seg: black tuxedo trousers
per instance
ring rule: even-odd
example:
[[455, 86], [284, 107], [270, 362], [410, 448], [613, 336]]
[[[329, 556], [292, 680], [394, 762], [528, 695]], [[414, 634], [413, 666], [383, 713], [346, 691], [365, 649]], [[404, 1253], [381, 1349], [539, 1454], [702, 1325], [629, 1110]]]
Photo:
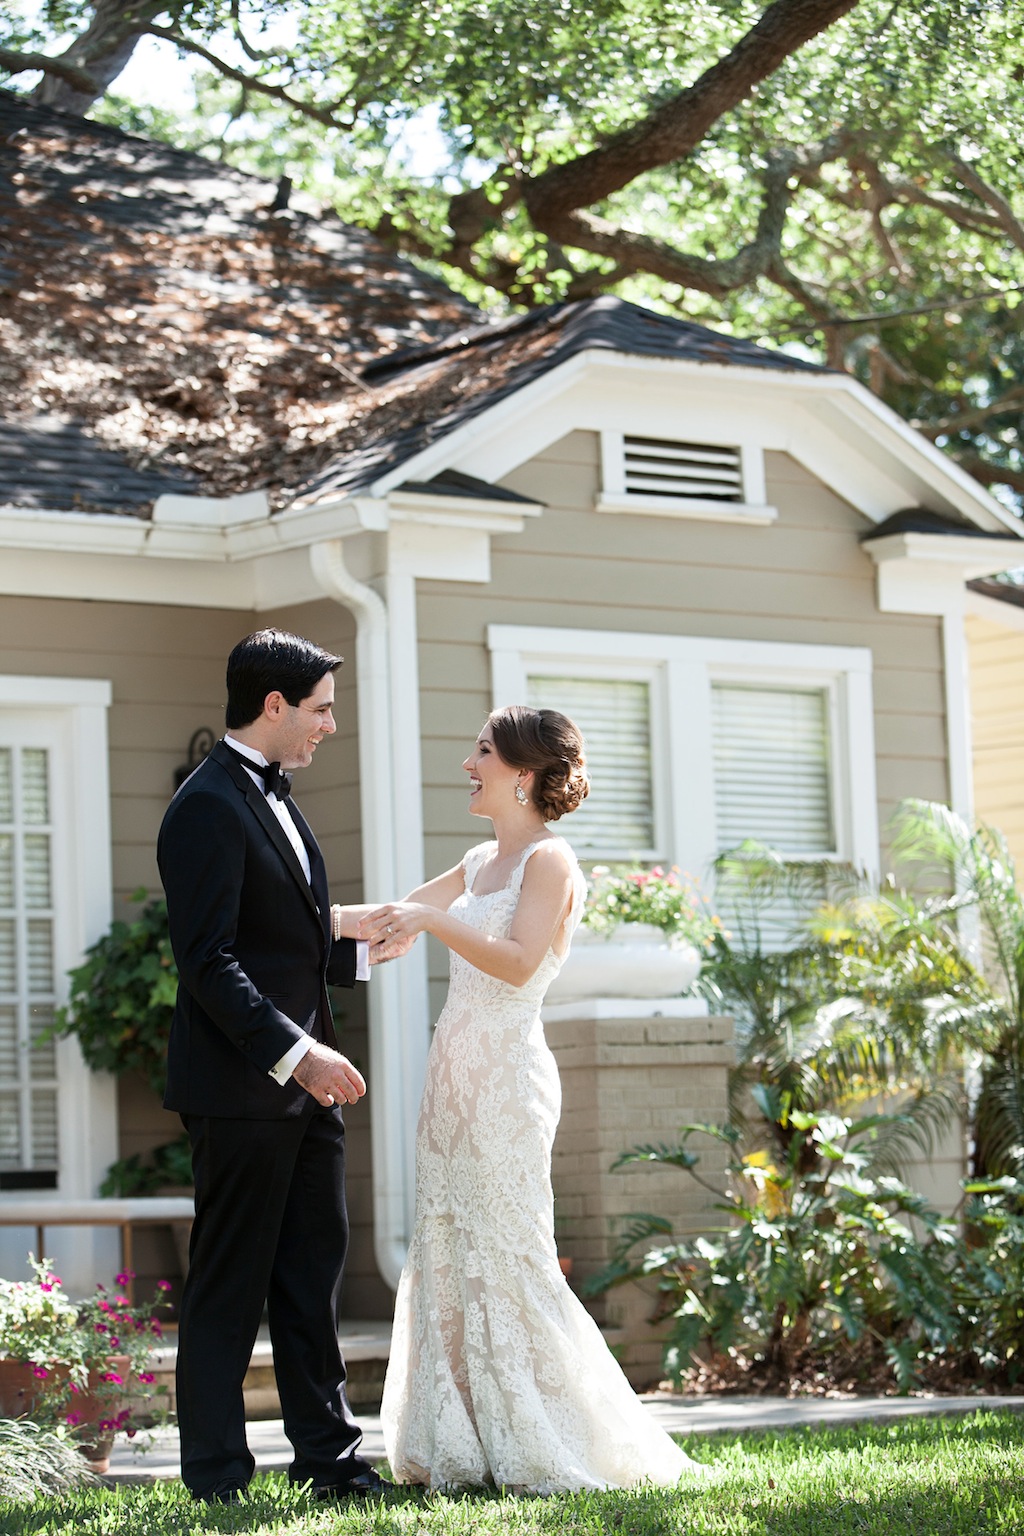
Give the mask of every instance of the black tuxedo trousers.
[[310, 1037], [335, 1043], [326, 983], [354, 984], [355, 946], [350, 940], [331, 945], [326, 875], [317, 842], [297, 809], [287, 804], [310, 859], [310, 881], [260, 787], [220, 743], [174, 797], [165, 816], [157, 849], [180, 985], [171, 1031], [165, 1106], [180, 1112], [192, 1143], [196, 1212], [179, 1324], [177, 1396], [184, 1482], [196, 1495], [248, 1483], [254, 1464], [245, 1439], [242, 1382], [266, 1305], [285, 1428], [295, 1450], [290, 1477], [320, 1486], [342, 1485], [367, 1467], [355, 1453], [360, 1437], [345, 1396], [345, 1374], [337, 1338], [338, 1304], [348, 1239], [342, 1111], [321, 1107], [295, 1082], [279, 1085], [268, 1073], [293, 1045]]

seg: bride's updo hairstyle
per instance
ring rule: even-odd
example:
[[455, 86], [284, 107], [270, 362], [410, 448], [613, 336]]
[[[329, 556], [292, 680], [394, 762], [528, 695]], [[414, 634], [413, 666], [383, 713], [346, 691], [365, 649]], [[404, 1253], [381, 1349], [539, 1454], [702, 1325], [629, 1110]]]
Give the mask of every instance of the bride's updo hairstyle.
[[582, 734], [572, 720], [557, 711], [510, 704], [494, 711], [488, 717], [495, 747], [504, 762], [515, 768], [533, 771], [532, 800], [545, 822], [552, 822], [578, 808], [589, 792]]

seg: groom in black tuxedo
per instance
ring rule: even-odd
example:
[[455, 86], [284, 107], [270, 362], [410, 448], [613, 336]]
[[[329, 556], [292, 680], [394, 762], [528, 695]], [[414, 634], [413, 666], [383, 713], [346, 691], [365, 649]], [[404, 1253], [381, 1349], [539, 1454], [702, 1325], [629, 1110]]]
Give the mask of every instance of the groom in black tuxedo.
[[157, 857], [167, 897], [171, 941], [180, 979], [169, 1048], [165, 1106], [180, 1113], [191, 1140], [197, 1211], [180, 1317], [177, 1388], [183, 1480], [197, 1499], [236, 1502], [255, 1469], [245, 1438], [242, 1382], [266, 1303], [285, 1430], [295, 1450], [289, 1476], [327, 1498], [370, 1491], [384, 1485], [357, 1451], [361, 1436], [346, 1399], [344, 1366], [337, 1339], [338, 1302], [349, 1233], [345, 1201], [343, 1102], [354, 1103], [366, 1092], [361, 1074], [337, 1049], [326, 984], [353, 986], [357, 978], [357, 943], [333, 934], [326, 873], [315, 837], [290, 798], [290, 771], [308, 766], [320, 741], [333, 733], [334, 671], [342, 660], [301, 638], [268, 628], [249, 636], [233, 649], [227, 665], [227, 733], [172, 799], [160, 831]]

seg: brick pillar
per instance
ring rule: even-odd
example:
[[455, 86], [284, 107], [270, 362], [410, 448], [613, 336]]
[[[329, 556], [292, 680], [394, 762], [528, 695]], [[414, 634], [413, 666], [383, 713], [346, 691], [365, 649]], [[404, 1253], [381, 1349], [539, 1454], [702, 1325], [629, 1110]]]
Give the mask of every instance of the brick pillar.
[[[642, 1165], [614, 1174], [608, 1170], [618, 1154], [639, 1143], [676, 1143], [680, 1126], [689, 1122], [719, 1124], [727, 1119], [727, 1073], [733, 1062], [733, 1019], [697, 1013], [701, 1005], [686, 999], [639, 1001], [597, 998], [551, 1006], [544, 1011], [546, 1037], [558, 1063], [562, 1086], [562, 1114], [553, 1154], [556, 1229], [560, 1254], [573, 1257], [573, 1287], [609, 1262], [624, 1215], [645, 1211], [669, 1218], [676, 1233], [693, 1233], [719, 1226], [725, 1218], [713, 1209], [714, 1197], [683, 1170]], [[661, 1346], [658, 1332], [649, 1325], [655, 1294], [653, 1286], [629, 1283], [588, 1304], [634, 1385], [645, 1386], [661, 1377]], [[725, 1148], [703, 1136], [697, 1139], [701, 1175], [724, 1189]]]

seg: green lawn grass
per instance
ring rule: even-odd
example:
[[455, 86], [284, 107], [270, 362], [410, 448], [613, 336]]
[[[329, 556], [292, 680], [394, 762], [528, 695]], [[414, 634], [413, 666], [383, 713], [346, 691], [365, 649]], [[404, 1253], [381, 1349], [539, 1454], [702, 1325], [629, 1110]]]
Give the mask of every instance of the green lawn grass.
[[256, 1479], [246, 1506], [209, 1509], [193, 1504], [177, 1483], [95, 1490], [20, 1506], [0, 1502], [0, 1531], [11, 1536], [186, 1536], [206, 1532], [251, 1532], [261, 1536], [302, 1536], [302, 1532], [339, 1536], [531, 1536], [570, 1530], [589, 1536], [835, 1536], [1020, 1536], [1024, 1531], [1024, 1418], [1008, 1412], [979, 1411], [968, 1416], [904, 1420], [898, 1423], [704, 1437], [686, 1442], [689, 1452], [719, 1468], [716, 1480], [681, 1488], [523, 1499], [489, 1492], [447, 1498], [398, 1489], [376, 1502], [327, 1507], [312, 1504], [277, 1475]]

